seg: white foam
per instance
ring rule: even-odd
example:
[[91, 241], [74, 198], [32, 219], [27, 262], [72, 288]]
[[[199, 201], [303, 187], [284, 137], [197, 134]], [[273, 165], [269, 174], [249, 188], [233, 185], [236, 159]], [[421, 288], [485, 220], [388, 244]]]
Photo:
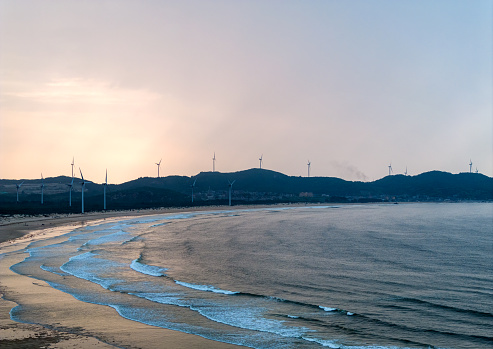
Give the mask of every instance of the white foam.
[[324, 347], [333, 348], [337, 349], [342, 347], [341, 346], [331, 340], [325, 340], [316, 338], [308, 337], [302, 337], [304, 336], [300, 337], [304, 340], [317, 343], [323, 346]]
[[201, 291], [213, 292], [216, 293], [230, 295], [240, 293], [238, 292], [232, 291], [219, 289], [213, 286], [209, 285], [201, 285], [188, 283], [175, 280], [175, 283], [182, 286], [193, 289]]
[[394, 347], [396, 346], [391, 347], [376, 345], [345, 345], [340, 347], [340, 348], [349, 349], [413, 349], [409, 347]]
[[327, 312], [332, 312], [337, 310], [337, 308], [328, 307], [320, 306], [318, 307], [320, 308]]
[[70, 274], [78, 278], [83, 279], [98, 284], [107, 290], [114, 284], [125, 281], [120, 279], [104, 278], [100, 277], [99, 275], [102, 270], [115, 270], [118, 268], [125, 268], [125, 264], [112, 261], [101, 258], [97, 258], [98, 254], [91, 252], [87, 252], [82, 254], [71, 257], [68, 261], [59, 268], [64, 272]]
[[351, 316], [355, 314], [351, 312], [347, 312], [346, 315]]
[[189, 308], [198, 312], [205, 317], [213, 321], [240, 328], [279, 335], [283, 337], [298, 338], [302, 336], [309, 329], [304, 327], [288, 326], [284, 325], [285, 321], [270, 319], [264, 317], [263, 313], [266, 309], [258, 308], [253, 308], [241, 306], [225, 306], [221, 307], [213, 306], [205, 306], [195, 307], [193, 306]]
[[131, 262], [130, 267], [134, 270], [143, 274], [149, 275], [152, 276], [166, 276], [165, 271], [167, 271], [167, 268], [163, 268], [161, 267], [144, 264], [139, 262], [137, 258]]
[[337, 341], [333, 340], [326, 340], [312, 337], [308, 337], [302, 336], [301, 338], [304, 340], [317, 343], [325, 347], [339, 349], [413, 349], [411, 348], [406, 347], [386, 346], [382, 346], [368, 345], [370, 346], [362, 345], [349, 345], [337, 344]]

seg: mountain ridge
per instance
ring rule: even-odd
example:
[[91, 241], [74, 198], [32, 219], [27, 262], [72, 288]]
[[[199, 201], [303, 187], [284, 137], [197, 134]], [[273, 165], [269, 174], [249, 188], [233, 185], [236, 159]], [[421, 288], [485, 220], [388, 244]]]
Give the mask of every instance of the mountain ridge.
[[[235, 203], [322, 202], [415, 201], [428, 201], [493, 200], [493, 178], [477, 173], [462, 173], [456, 174], [440, 171], [429, 171], [414, 176], [392, 175], [371, 182], [349, 181], [334, 177], [297, 177], [266, 169], [253, 168], [236, 172], [201, 172], [194, 176], [141, 177], [121, 184], [108, 184], [107, 190], [108, 209], [125, 209], [191, 205], [192, 185], [195, 181], [194, 192], [194, 205], [226, 204], [229, 183], [234, 181], [232, 189], [232, 196]], [[74, 178], [72, 197], [73, 205], [68, 209], [69, 184], [73, 178], [66, 176], [44, 178], [44, 206], [40, 205], [41, 179], [25, 180], [19, 191], [19, 203], [16, 203], [16, 185], [24, 180], [0, 180], [0, 213], [5, 214], [15, 213], [25, 210], [33, 211], [74, 212], [80, 207], [81, 179]], [[86, 179], [85, 202], [88, 211], [102, 209], [103, 184], [99, 184]]]

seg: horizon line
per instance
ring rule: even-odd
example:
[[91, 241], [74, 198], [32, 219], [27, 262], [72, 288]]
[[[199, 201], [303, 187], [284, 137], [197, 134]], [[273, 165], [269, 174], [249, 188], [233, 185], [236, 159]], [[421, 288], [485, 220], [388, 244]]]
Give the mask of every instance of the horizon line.
[[[309, 176], [311, 177], [303, 176], [292, 176], [278, 171], [262, 168], [255, 167], [247, 169], [231, 172], [209, 171], [203, 171], [191, 176], [175, 174], [171, 174], [166, 176], [155, 177], [149, 176], [145, 176], [132, 179], [119, 183], [108, 183], [108, 185], [121, 185], [136, 180], [145, 178], [164, 179], [170, 177], [186, 177], [191, 179], [203, 173], [231, 174], [253, 170], [275, 172], [289, 177], [313, 179], [318, 178], [334, 178], [349, 182], [361, 182], [365, 183], [374, 182], [389, 177], [400, 176], [409, 177], [413, 177], [432, 172], [437, 172], [446, 173], [454, 175], [463, 174], [467, 174], [482, 175], [489, 178], [493, 178], [479, 172], [461, 172], [455, 173], [439, 170], [430, 170], [413, 175], [401, 173], [386, 175], [377, 179], [369, 180], [348, 180], [343, 178], [332, 176]], [[36, 178], [4, 179], [0, 178], [0, 181], [41, 181], [41, 178]], [[72, 176], [62, 175], [51, 177], [44, 177], [44, 180], [61, 177], [73, 178]], [[88, 182], [99, 185], [103, 185], [104, 181], [100, 183], [89, 180], [85, 180]], [[81, 180], [83, 179], [75, 176], [74, 176], [74, 178]]]

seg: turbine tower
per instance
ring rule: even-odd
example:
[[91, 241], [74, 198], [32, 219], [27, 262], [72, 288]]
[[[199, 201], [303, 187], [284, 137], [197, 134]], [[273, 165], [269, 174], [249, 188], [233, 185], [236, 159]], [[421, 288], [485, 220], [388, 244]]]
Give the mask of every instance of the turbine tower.
[[404, 175], [407, 176], [408, 174], [407, 165], [406, 168]]
[[388, 167], [389, 169], [389, 176], [390, 176], [392, 172], [393, 172], [391, 162]]
[[43, 206], [44, 200], [43, 202], [44, 186], [45, 186], [44, 183], [44, 179], [42, 173], [41, 174], [41, 182], [42, 180], [41, 189], [41, 203]]
[[236, 180], [233, 180], [233, 182], [230, 182], [228, 179], [229, 186], [228, 184], [229, 190], [229, 206], [231, 206], [231, 197], [232, 187]]
[[23, 180], [20, 184], [16, 184], [17, 200], [16, 202], [18, 203], [19, 201], [19, 190], [22, 185], [24, 182]]
[[106, 168], [106, 173], [105, 182], [103, 183], [104, 195], [104, 204], [103, 209], [106, 210], [106, 196], [107, 180], [107, 170]]
[[156, 177], [160, 178], [160, 172], [159, 174], [160, 170], [160, 167], [162, 159], [157, 163], [156, 164], [158, 168], [158, 176]]
[[470, 169], [470, 173], [472, 173], [472, 166], [473, 164], [471, 158], [470, 160], [470, 164], [469, 162]]
[[192, 185], [191, 186], [192, 190], [192, 194], [191, 201], [193, 204], [194, 200], [194, 189], [196, 182], [196, 177]]
[[84, 213], [84, 197], [85, 183], [86, 183], [83, 177], [83, 175], [81, 169], [79, 168], [82, 180], [81, 185], [82, 189], [81, 193], [82, 191], [82, 213]]
[[213, 161], [213, 172], [215, 172], [215, 164], [216, 158], [215, 153], [214, 151], [214, 155], [212, 159]]
[[307, 164], [308, 170], [308, 177], [310, 177], [310, 173], [311, 163], [309, 159]]
[[71, 207], [71, 195], [73, 188], [74, 177], [72, 177], [72, 180], [70, 184], [67, 184], [68, 187], [69, 185], [69, 207]]
[[262, 169], [262, 165], [263, 155], [263, 153], [259, 159], [260, 163], [260, 169]]
[[71, 164], [72, 168], [72, 179], [74, 176], [74, 172], [73, 174], [74, 170], [73, 172], [74, 164], [74, 158], [73, 156], [73, 160]]

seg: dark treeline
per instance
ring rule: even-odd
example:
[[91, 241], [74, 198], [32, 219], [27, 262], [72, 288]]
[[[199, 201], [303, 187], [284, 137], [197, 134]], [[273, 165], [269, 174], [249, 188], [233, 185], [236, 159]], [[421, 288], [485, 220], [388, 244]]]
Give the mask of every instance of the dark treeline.
[[[414, 201], [436, 201], [493, 200], [493, 178], [474, 173], [453, 174], [437, 171], [428, 172], [415, 176], [392, 175], [373, 182], [353, 182], [331, 177], [295, 177], [264, 169], [251, 169], [233, 173], [203, 172], [193, 177], [175, 176], [156, 178], [145, 177], [117, 185], [107, 185], [107, 209], [112, 210], [121, 210], [163, 207], [180, 207], [228, 204], [228, 182], [235, 181], [232, 190], [233, 204], [310, 203], [363, 202]], [[81, 212], [81, 191], [80, 180], [75, 179], [72, 194], [72, 206], [69, 208], [69, 189], [70, 177], [61, 176], [44, 180], [44, 205], [40, 204], [41, 190], [41, 180], [26, 180], [19, 190], [19, 203], [16, 202], [16, 185], [22, 181], [0, 180], [0, 214], [31, 214], [70, 213]], [[86, 212], [103, 210], [103, 185], [87, 181], [84, 197]], [[195, 181], [193, 204], [192, 202], [192, 185]]]

